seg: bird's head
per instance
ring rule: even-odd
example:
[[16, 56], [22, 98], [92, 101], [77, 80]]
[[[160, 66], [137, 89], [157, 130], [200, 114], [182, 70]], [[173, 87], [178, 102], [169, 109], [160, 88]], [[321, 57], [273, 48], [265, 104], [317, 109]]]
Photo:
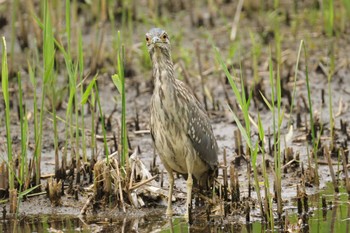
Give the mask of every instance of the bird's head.
[[171, 50], [170, 46], [170, 42], [167, 32], [159, 28], [153, 28], [148, 32], [146, 34], [146, 43], [147, 47], [152, 59], [157, 58], [166, 58], [170, 59], [170, 50]]

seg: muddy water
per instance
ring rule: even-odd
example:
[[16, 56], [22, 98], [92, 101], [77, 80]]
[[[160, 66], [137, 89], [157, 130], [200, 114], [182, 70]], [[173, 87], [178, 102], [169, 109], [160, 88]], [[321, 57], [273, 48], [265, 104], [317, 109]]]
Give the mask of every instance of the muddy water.
[[[40, 233], [45, 232], [199, 232], [237, 232], [244, 233], [267, 232], [266, 226], [259, 221], [255, 221], [247, 223], [240, 220], [238, 218], [228, 221], [223, 218], [215, 218], [208, 222], [204, 219], [194, 219], [193, 225], [188, 225], [183, 218], [179, 217], [167, 218], [163, 215], [164, 208], [157, 208], [145, 215], [143, 215], [139, 212], [130, 213], [126, 215], [108, 215], [96, 217], [92, 216], [88, 217], [78, 217], [77, 215], [59, 214], [21, 215], [16, 219], [1, 219], [0, 224], [0, 232], [8, 232], [25, 233], [36, 232]], [[309, 209], [308, 213], [301, 215], [297, 215], [296, 203], [289, 207], [285, 207], [285, 211], [288, 224], [285, 230], [292, 232], [345, 233], [349, 232], [350, 228], [350, 205], [348, 199], [348, 194], [341, 190], [339, 194], [333, 194], [333, 187], [331, 183], [327, 183], [325, 190], [317, 194], [309, 196]], [[301, 218], [305, 218], [306, 224], [302, 225], [298, 223]], [[273, 232], [284, 232], [277, 229]], [[326, 203], [325, 207], [322, 203]]]

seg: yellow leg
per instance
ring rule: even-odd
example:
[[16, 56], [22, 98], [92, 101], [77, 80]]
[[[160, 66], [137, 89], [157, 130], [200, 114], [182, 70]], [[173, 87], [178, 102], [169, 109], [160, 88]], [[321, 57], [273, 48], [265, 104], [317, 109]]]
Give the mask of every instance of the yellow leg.
[[174, 182], [174, 178], [173, 173], [172, 171], [168, 171], [169, 187], [168, 200], [168, 204], [167, 208], [166, 213], [167, 216], [171, 216], [173, 215], [172, 206], [172, 197]]
[[191, 198], [192, 191], [193, 181], [192, 174], [190, 173], [188, 173], [187, 184], [186, 182], [187, 190], [187, 196], [186, 207], [186, 211], [185, 216], [184, 216], [187, 221], [189, 221], [189, 213], [191, 206], [192, 196]]

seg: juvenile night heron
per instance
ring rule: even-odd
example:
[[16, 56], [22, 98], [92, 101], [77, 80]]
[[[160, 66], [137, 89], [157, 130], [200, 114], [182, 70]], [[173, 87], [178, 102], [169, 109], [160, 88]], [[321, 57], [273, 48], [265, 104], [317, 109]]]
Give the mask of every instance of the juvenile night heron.
[[211, 127], [209, 118], [199, 102], [185, 84], [174, 77], [174, 71], [168, 34], [164, 30], [157, 28], [152, 28], [146, 35], [146, 41], [148, 49], [153, 65], [154, 90], [150, 108], [151, 116], [150, 125], [152, 138], [169, 177], [169, 185], [168, 204], [166, 212], [168, 216], [172, 216], [172, 197], [174, 181], [173, 171], [187, 176], [187, 196], [185, 217], [188, 221], [188, 216], [191, 200], [193, 181], [192, 175], [201, 186], [208, 184], [208, 178], [212, 177], [217, 167], [218, 161], [218, 147]]

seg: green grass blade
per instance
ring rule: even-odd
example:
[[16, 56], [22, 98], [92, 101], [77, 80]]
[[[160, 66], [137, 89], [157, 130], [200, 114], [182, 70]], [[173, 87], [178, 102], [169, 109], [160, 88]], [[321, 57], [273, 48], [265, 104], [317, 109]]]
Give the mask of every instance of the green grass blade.
[[222, 57], [219, 52], [218, 48], [213, 45], [214, 50], [216, 59], [220, 65], [226, 76], [236, 97], [237, 98], [237, 102], [242, 106], [243, 105], [243, 101], [242, 101], [240, 93], [237, 86], [234, 81], [232, 76], [228, 70], [226, 65]]
[[8, 75], [7, 53], [7, 50], [5, 37], [2, 37], [2, 73], [1, 71], [2, 77], [2, 89], [5, 105], [5, 117], [6, 127], [7, 149], [8, 156], [9, 172], [9, 188], [10, 190], [14, 189], [14, 174], [13, 169], [12, 148], [12, 141], [10, 129], [10, 109], [9, 96]]
[[51, 18], [49, 11], [48, 6], [47, 0], [45, 2], [45, 12], [44, 23], [45, 21], [44, 30], [44, 45], [43, 49], [44, 63], [44, 84], [47, 84], [49, 80], [52, 76], [54, 65], [55, 52], [54, 45], [54, 38], [52, 29]]
[[116, 86], [119, 93], [122, 94], [122, 81], [119, 75], [118, 74], [114, 74], [113, 76], [112, 74], [112, 80], [115, 86]]
[[27, 169], [27, 140], [28, 130], [27, 132], [28, 127], [28, 123], [23, 107], [23, 103], [22, 84], [21, 76], [20, 71], [17, 76], [18, 77], [19, 99], [19, 106], [20, 118], [21, 138], [21, 150], [20, 169], [19, 182], [22, 187], [27, 172], [26, 167]]
[[271, 112], [272, 110], [272, 106], [270, 102], [268, 100], [263, 94], [263, 93], [259, 91], [261, 96], [263, 99], [265, 103], [268, 107]]
[[121, 128], [121, 141], [122, 145], [121, 162], [121, 167], [123, 167], [126, 165], [128, 154], [128, 141], [127, 136], [126, 115], [126, 97], [125, 88], [124, 67], [124, 47], [122, 44], [120, 31], [118, 31], [118, 53], [117, 57], [118, 59], [117, 63], [118, 67], [118, 78], [116, 81], [116, 76], [112, 77], [113, 81], [117, 87], [117, 89], [119, 84], [119, 90], [121, 94], [122, 104]]
[[107, 141], [106, 131], [105, 122], [105, 118], [102, 109], [101, 105], [100, 100], [99, 92], [97, 84], [95, 82], [95, 86], [94, 84], [96, 94], [98, 107], [99, 109], [99, 113], [101, 118], [101, 122], [102, 128], [103, 138], [105, 154], [107, 162], [108, 164], [109, 162], [109, 153]]
[[[291, 102], [290, 111], [289, 115], [291, 116], [293, 112], [294, 105], [296, 93], [296, 83], [298, 74], [300, 58], [302, 47], [304, 42], [305, 41], [301, 40], [299, 46], [298, 52], [297, 59], [295, 67], [293, 85], [292, 98]], [[287, 127], [288, 129], [291, 123], [292, 118], [289, 118], [288, 123], [288, 127]]]
[[245, 129], [236, 115], [232, 109], [228, 106], [228, 107], [232, 114], [232, 116], [243, 137], [247, 143], [249, 148], [252, 148], [251, 139], [250, 141], [250, 136], [248, 136], [246, 129]]
[[71, 15], [70, 8], [70, 0], [66, 0], [66, 25], [67, 41], [67, 54], [71, 55], [70, 54], [71, 48], [70, 50], [71, 42], [71, 26], [70, 19]]
[[85, 103], [87, 102], [89, 98], [94, 85], [95, 85], [96, 80], [97, 76], [97, 74], [89, 84], [84, 93], [83, 94], [81, 102], [81, 105], [87, 104]]

